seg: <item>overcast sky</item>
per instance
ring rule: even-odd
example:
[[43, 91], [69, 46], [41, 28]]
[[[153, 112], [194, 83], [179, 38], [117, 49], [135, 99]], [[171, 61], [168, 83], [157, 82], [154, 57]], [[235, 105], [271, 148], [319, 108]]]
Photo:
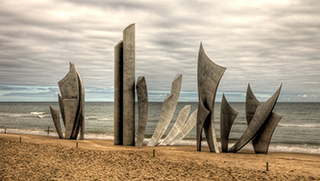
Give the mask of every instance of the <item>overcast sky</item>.
[[92, 0], [31, 0], [0, 0], [0, 101], [57, 101], [58, 86], [57, 82], [65, 76], [69, 69], [69, 61], [74, 62], [84, 82], [86, 93], [86, 101], [113, 101], [114, 69], [113, 47], [122, 39], [122, 30], [131, 23], [135, 23], [136, 39], [136, 79], [140, 76], [145, 76], [149, 93], [149, 101], [163, 101], [166, 94], [170, 92], [171, 83], [176, 74], [183, 74], [182, 86], [180, 101], [197, 101], [197, 61], [200, 42], [202, 42], [207, 55], [216, 63], [227, 68], [219, 86], [216, 101], [221, 101], [221, 96], [224, 92], [228, 100], [244, 102], [248, 82], [260, 101], [264, 101], [270, 97], [283, 82], [283, 87], [278, 101], [313, 101], [320, 102], [320, 0], [282, 0], [222, 1], [218, 0], [182, 1], [165, 0], [159, 1], [144, 1]]

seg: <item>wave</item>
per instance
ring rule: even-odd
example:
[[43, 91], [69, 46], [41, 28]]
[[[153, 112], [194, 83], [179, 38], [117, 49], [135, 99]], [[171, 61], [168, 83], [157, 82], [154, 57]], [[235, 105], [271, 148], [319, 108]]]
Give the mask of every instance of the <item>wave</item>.
[[106, 121], [113, 121], [113, 119], [109, 118], [99, 118], [99, 120]]
[[[320, 154], [320, 146], [318, 145], [311, 145], [303, 144], [305, 145], [293, 144], [295, 145], [289, 144], [273, 144], [271, 143], [269, 147], [269, 151], [274, 152], [290, 152], [303, 153]], [[175, 145], [183, 146], [196, 146], [196, 140], [181, 140], [174, 145], [177, 146]], [[241, 149], [249, 151], [254, 151], [254, 149], [251, 143], [249, 143]], [[206, 141], [202, 141], [202, 146], [208, 146]], [[230, 148], [235, 144], [233, 143], [229, 143], [228, 146]], [[218, 145], [221, 149], [221, 142], [218, 142]], [[159, 140], [162, 141], [164, 140]]]
[[105, 134], [101, 134], [87, 133], [89, 134], [85, 133], [84, 138], [87, 139], [98, 139], [113, 140], [114, 138], [114, 136], [112, 135]]
[[45, 112], [30, 112], [30, 115], [40, 115], [45, 114]]
[[269, 148], [269, 151], [280, 152], [290, 152], [305, 153], [320, 154], [320, 147], [315, 145], [292, 145], [280, 144], [282, 145], [275, 144], [271, 144]]
[[44, 113], [46, 112], [30, 112], [29, 114], [25, 113], [0, 113], [0, 116], [9, 117], [31, 117], [44, 118], [51, 117], [51, 115], [49, 114]]
[[98, 117], [92, 116], [88, 116], [86, 117], [85, 118], [85, 119], [90, 120], [98, 120]]
[[44, 114], [47, 112], [30, 112], [30, 115], [33, 116], [37, 117], [38, 118], [44, 118], [51, 117], [51, 114]]
[[294, 127], [309, 128], [320, 128], [320, 124], [287, 124], [279, 123], [278, 125], [282, 127]]
[[16, 113], [0, 113], [0, 116], [11, 117], [26, 117], [30, 116], [30, 114]]

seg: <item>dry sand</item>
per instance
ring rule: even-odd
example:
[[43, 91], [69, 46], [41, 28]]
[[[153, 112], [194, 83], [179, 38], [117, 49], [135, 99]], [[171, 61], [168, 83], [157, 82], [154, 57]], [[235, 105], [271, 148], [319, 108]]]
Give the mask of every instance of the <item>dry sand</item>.
[[[203, 147], [201, 152], [196, 151], [196, 146], [172, 146], [142, 147], [114, 146], [112, 140], [63, 140], [50, 136], [6, 134], [0, 134], [0, 180], [266, 180], [320, 180], [320, 155], [316, 154], [311, 154], [274, 152], [267, 154], [254, 154], [253, 152], [227, 153], [216, 154], [209, 152], [207, 147]], [[266, 171], [266, 161], [269, 166], [269, 171]], [[153, 157], [153, 149], [155, 149], [155, 157]], [[75, 147], [78, 142], [78, 148]]]

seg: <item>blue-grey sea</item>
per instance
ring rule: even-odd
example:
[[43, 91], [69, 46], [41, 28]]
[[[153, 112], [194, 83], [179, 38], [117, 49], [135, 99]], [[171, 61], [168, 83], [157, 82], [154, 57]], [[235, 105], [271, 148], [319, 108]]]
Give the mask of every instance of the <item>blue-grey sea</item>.
[[[274, 132], [269, 149], [271, 151], [298, 152], [320, 154], [320, 103], [290, 103], [278, 102], [273, 111], [283, 116]], [[50, 135], [56, 135], [54, 125], [50, 114], [49, 105], [56, 109], [60, 109], [57, 102], [42, 103], [30, 102], [10, 102], [8, 103], [0, 102], [0, 134], [4, 133], [5, 127], [7, 133], [17, 133], [28, 134], [47, 135], [48, 125], [50, 130]], [[90, 139], [113, 139], [114, 109], [113, 102], [85, 102], [85, 138]], [[246, 129], [245, 107], [245, 103], [238, 103], [230, 102], [231, 106], [239, 112], [239, 113], [232, 127], [230, 135], [231, 143], [238, 139]], [[156, 102], [150, 102], [148, 112], [149, 112], [146, 133], [146, 141], [151, 137], [156, 126], [160, 113], [162, 103]], [[197, 107], [197, 103], [193, 103], [179, 102], [176, 109], [174, 116], [165, 134], [169, 132], [175, 121], [180, 110], [186, 105], [192, 105], [190, 115]], [[220, 138], [220, 103], [215, 103], [215, 119], [214, 121], [217, 138]], [[196, 132], [195, 127], [182, 141], [177, 143], [179, 145], [196, 145], [195, 137]], [[138, 115], [137, 104], [136, 107], [136, 131], [137, 133]], [[243, 149], [253, 150], [252, 146], [249, 144]]]

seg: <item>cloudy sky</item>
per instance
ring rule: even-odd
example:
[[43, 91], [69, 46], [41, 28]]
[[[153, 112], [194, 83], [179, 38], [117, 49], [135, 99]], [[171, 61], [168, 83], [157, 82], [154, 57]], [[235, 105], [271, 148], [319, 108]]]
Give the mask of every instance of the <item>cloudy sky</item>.
[[69, 69], [69, 61], [74, 62], [84, 82], [86, 93], [86, 101], [113, 101], [114, 65], [113, 47], [122, 39], [122, 31], [128, 24], [135, 23], [136, 27], [136, 79], [140, 76], [146, 77], [150, 101], [163, 101], [166, 94], [170, 92], [171, 83], [176, 74], [183, 74], [182, 89], [179, 101], [197, 101], [197, 59], [200, 42], [202, 42], [207, 55], [216, 63], [227, 68], [219, 86], [216, 100], [220, 102], [222, 93], [226, 93], [227, 100], [244, 102], [248, 82], [260, 101], [264, 101], [273, 94], [282, 82], [283, 87], [278, 101], [311, 101], [320, 102], [320, 0], [232, 0], [223, 2], [219, 0], [179, 1], [164, 0], [160, 1], [145, 1], [92, 0], [25, 0], [0, 0], [0, 101], [57, 101], [58, 86], [57, 82], [65, 76]]

